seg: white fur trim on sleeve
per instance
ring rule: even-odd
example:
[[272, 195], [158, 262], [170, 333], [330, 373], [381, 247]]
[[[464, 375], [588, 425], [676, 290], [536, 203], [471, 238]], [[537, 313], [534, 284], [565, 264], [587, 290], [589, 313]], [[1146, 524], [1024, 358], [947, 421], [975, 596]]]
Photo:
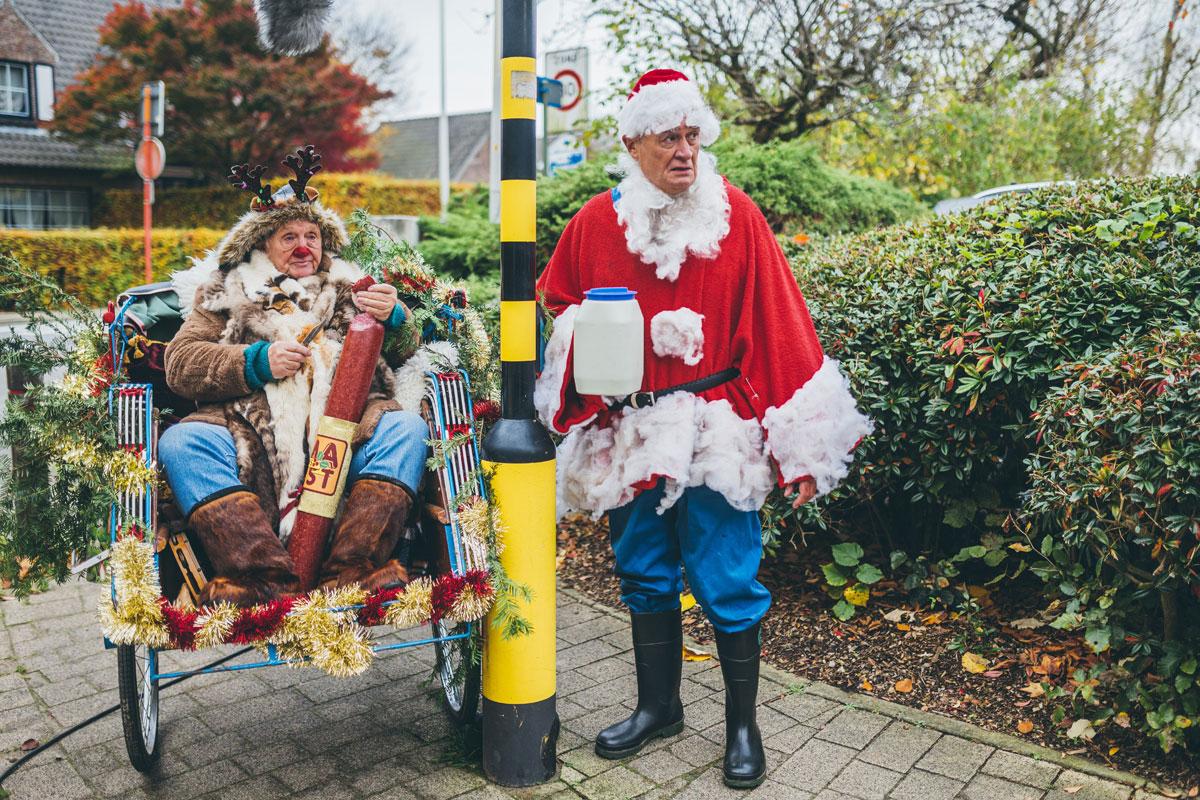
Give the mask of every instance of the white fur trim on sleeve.
[[552, 422], [560, 409], [563, 383], [568, 379], [566, 372], [567, 360], [572, 346], [575, 319], [580, 305], [570, 305], [554, 319], [552, 334], [545, 348], [543, 370], [536, 380], [534, 395], [534, 404], [543, 422], [547, 427], [560, 433], [566, 433], [555, 428]]
[[676, 127], [683, 123], [700, 128], [700, 141], [703, 146], [711, 145], [719, 137], [720, 125], [716, 117], [702, 97], [696, 84], [686, 80], [676, 80], [643, 87], [627, 101], [618, 116], [619, 136], [635, 139], [643, 135], [659, 133]]
[[827, 494], [848, 474], [853, 449], [859, 440], [873, 431], [873, 423], [858, 410], [847, 379], [841, 372], [837, 361], [826, 357], [820, 369], [781, 406], [769, 408], [763, 416], [763, 426], [767, 435], [767, 449], [777, 462], [784, 481], [789, 483], [806, 475], [815, 479], [818, 496]]
[[651, 338], [654, 353], [661, 357], [679, 357], [686, 365], [693, 366], [699, 364], [703, 357], [704, 338], [702, 325], [704, 316], [685, 306], [677, 309], [659, 312], [651, 320]]

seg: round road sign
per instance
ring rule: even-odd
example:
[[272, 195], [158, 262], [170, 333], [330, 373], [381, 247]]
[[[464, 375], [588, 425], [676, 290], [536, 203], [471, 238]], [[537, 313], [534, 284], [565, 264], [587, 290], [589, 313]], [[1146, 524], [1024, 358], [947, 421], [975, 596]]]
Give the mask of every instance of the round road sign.
[[561, 81], [563, 85], [562, 102], [559, 111], [566, 112], [578, 105], [582, 98], [583, 79], [574, 69], [562, 69], [554, 76], [555, 80]]
[[162, 174], [165, 164], [165, 149], [161, 141], [155, 137], [139, 142], [135, 157], [135, 167], [140, 177], [144, 180], [155, 180]]

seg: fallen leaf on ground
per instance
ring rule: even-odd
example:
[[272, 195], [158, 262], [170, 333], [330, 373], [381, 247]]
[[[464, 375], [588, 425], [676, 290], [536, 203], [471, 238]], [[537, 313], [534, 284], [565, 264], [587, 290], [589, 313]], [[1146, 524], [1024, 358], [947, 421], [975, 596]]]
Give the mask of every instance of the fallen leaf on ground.
[[915, 616], [913, 612], [902, 608], [895, 608], [882, 616], [887, 622], [898, 623], [903, 622]]
[[961, 659], [962, 668], [969, 673], [977, 674], [982, 673], [987, 669], [988, 665], [987, 660], [974, 653], [965, 651]]
[[923, 618], [922, 622], [927, 625], [934, 625], [939, 624], [944, 621], [946, 616], [944, 612], [936, 612], [938, 613], [930, 614]]
[[1033, 731], [1034, 727], [1034, 723], [1030, 720], [1025, 719], [1018, 721], [1017, 729], [1022, 734], [1027, 734]]
[[1009, 549], [1014, 551], [1023, 553], [1032, 551], [1032, 547], [1027, 544], [1015, 542], [1008, 545]]
[[906, 632], [911, 630], [911, 626], [907, 624], [903, 623], [898, 623], [896, 626], [897, 629], [901, 631], [906, 631]]
[[1121, 711], [1113, 718], [1113, 722], [1121, 728], [1130, 728], [1130, 718], [1127, 712]]
[[20, 746], [20, 750], [24, 752], [28, 752], [33, 750], [40, 746], [40, 741], [31, 738], [24, 741]]
[[696, 606], [696, 601], [692, 593], [688, 592], [680, 595], [681, 612], [685, 612]]
[[992, 669], [984, 672], [981, 674], [985, 677], [992, 678], [997, 678], [1002, 676], [1003, 672], [999, 670]]
[[689, 647], [690, 646], [684, 645], [683, 650], [683, 657], [684, 661], [696, 662], [713, 659], [711, 653]]
[[1079, 785], [1077, 786], [1073, 786], [1063, 787], [1063, 791], [1068, 794], [1075, 794], [1082, 790], [1083, 786]]
[[912, 691], [913, 687], [912, 679], [906, 678], [896, 682], [894, 686], [895, 691], [902, 693], [908, 693]]
[[1111, 746], [1108, 752], [1108, 755], [1111, 756], [1115, 755], [1120, 749], [1118, 746]]
[[1043, 625], [1042, 621], [1036, 618], [1028, 617], [1013, 620], [1007, 623], [1008, 626], [1018, 630], [1029, 630], [1038, 628]]
[[1076, 739], [1082, 738], [1088, 740], [1095, 738], [1096, 732], [1090, 720], [1085, 718], [1081, 718], [1072, 723], [1066, 734], [1069, 738]]
[[872, 692], [874, 688], [873, 684], [870, 683], [870, 681], [864, 679], [861, 683], [860, 686], [861, 689], [868, 692]]

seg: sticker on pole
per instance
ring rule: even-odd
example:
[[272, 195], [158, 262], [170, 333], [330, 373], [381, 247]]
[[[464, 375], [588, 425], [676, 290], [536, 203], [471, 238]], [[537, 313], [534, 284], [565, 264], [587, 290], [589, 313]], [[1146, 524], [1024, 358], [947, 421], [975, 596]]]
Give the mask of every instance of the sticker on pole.
[[135, 156], [135, 165], [138, 175], [144, 180], [154, 181], [161, 176], [165, 166], [165, 149], [161, 141], [154, 136], [149, 139], [143, 140], [138, 145]]

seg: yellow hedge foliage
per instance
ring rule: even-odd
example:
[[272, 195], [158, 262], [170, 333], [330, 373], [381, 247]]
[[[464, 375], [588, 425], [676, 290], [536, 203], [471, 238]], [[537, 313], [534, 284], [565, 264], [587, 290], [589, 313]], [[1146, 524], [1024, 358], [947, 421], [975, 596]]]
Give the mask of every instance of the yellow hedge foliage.
[[[320, 191], [322, 204], [345, 216], [360, 207], [375, 215], [425, 215], [437, 213], [439, 209], [439, 187], [437, 181], [396, 179], [373, 173], [319, 173], [310, 183]], [[157, 191], [154, 212], [154, 224], [173, 228], [210, 227], [229, 227], [249, 208], [250, 195], [226, 185], [192, 188], [168, 189]], [[134, 190], [108, 190], [94, 209], [93, 224], [97, 226], [126, 227], [141, 225], [142, 215], [142, 192], [141, 188]], [[451, 184], [454, 192], [470, 189], [471, 184]], [[284, 185], [284, 178], [269, 181], [275, 188]]]
[[[100, 307], [126, 289], [143, 283], [143, 234], [141, 229], [120, 229], [35, 231], [0, 229], [0, 252], [10, 254], [21, 264], [57, 281], [64, 290], [91, 306]], [[225, 232], [221, 230], [201, 228], [190, 230], [160, 228], [153, 231], [152, 262], [155, 281], [167, 280], [172, 272], [190, 267], [189, 257], [198, 257], [216, 245]]]

